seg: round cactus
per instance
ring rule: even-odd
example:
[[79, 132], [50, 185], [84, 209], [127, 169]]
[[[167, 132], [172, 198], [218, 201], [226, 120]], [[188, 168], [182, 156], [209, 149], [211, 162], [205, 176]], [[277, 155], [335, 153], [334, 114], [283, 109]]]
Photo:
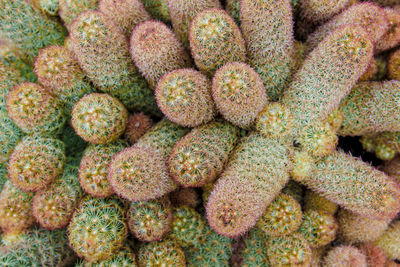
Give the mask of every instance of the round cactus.
[[245, 42], [242, 36], [239, 28], [231, 17], [224, 10], [215, 8], [205, 10], [196, 15], [190, 25], [189, 34], [190, 47], [193, 58], [197, 67], [205, 74], [212, 77], [217, 70], [229, 62], [244, 62], [246, 58]]
[[18, 141], [22, 138], [23, 134], [21, 130], [15, 124], [12, 119], [9, 118], [5, 113], [0, 110], [0, 143], [2, 144], [0, 147], [0, 164], [6, 162], [9, 158], [14, 149], [17, 144]]
[[31, 2], [35, 8], [39, 9], [41, 11], [47, 15], [52, 16], [56, 16], [58, 12], [59, 6], [59, 0], [32, 0]]
[[313, 157], [306, 151], [297, 149], [295, 149], [292, 159], [293, 165], [293, 167], [290, 174], [292, 179], [299, 182], [303, 179], [306, 179], [310, 174], [312, 170], [314, 161]]
[[375, 242], [375, 244], [379, 246], [384, 252], [388, 260], [395, 260], [395, 259], [399, 260], [400, 258], [400, 252], [399, 254], [400, 248], [400, 221], [396, 220], [398, 221], [393, 221], [388, 228]]
[[125, 131], [128, 118], [128, 112], [122, 103], [117, 99], [107, 94], [93, 93], [82, 97], [74, 106], [72, 112], [72, 118], [71, 122], [76, 133], [86, 141], [95, 144], [104, 144], [112, 142], [118, 139]]
[[331, 267], [342, 266], [351, 267], [349, 266], [367, 267], [367, 259], [365, 255], [361, 251], [355, 247], [346, 245], [344, 245], [335, 247], [328, 252], [324, 259], [323, 266]]
[[86, 193], [95, 197], [100, 197], [102, 198], [111, 196], [114, 192], [107, 179], [108, 173], [108, 167], [111, 161], [113, 155], [123, 150], [127, 146], [125, 142], [118, 140], [117, 141], [103, 145], [93, 145], [93, 144], [86, 148], [83, 154], [79, 169], [79, 181], [82, 188]]
[[251, 229], [246, 237], [244, 237], [244, 247], [242, 252], [243, 262], [242, 267], [265, 266], [270, 266], [270, 263], [268, 259], [267, 252], [267, 247], [266, 243], [268, 239], [268, 237], [265, 232], [258, 228], [259, 227], [255, 227]]
[[62, 173], [65, 160], [64, 145], [60, 140], [50, 138], [38, 137], [25, 137], [16, 147], [11, 156], [8, 165], [9, 179], [19, 188], [25, 191], [33, 191], [35, 192], [43, 189], [47, 186], [58, 176]]
[[269, 236], [273, 237], [278, 236], [282, 236], [291, 234], [298, 229], [302, 221], [302, 213], [300, 204], [292, 197], [288, 195], [280, 193], [270, 204], [267, 208], [263, 215], [257, 223], [257, 227], [265, 232]]
[[27, 193], [19, 189], [15, 186], [8, 180], [4, 185], [4, 186], [0, 194], [0, 226], [1, 230], [7, 233], [20, 232], [25, 230], [31, 227], [34, 223], [34, 219], [31, 214], [31, 205], [33, 194], [29, 192]]
[[338, 205], [332, 202], [319, 194], [315, 192], [310, 190], [306, 190], [305, 196], [304, 199], [304, 208], [306, 211], [309, 210], [323, 211], [327, 212], [332, 215], [336, 215], [335, 214], [338, 209]]
[[97, 9], [98, 4], [98, 0], [59, 0], [59, 15], [64, 22], [65, 26], [69, 29], [70, 26], [76, 17], [81, 13], [88, 10], [93, 10]]
[[139, 266], [147, 267], [156, 266], [174, 267], [175, 266], [186, 266], [185, 260], [185, 256], [184, 252], [180, 246], [175, 242], [168, 240], [157, 242], [152, 242], [145, 244], [139, 249], [138, 254], [138, 262]]
[[159, 107], [166, 117], [172, 121], [183, 126], [194, 127], [208, 122], [213, 119], [216, 111], [211, 94], [211, 83], [206, 76], [196, 70], [190, 69], [180, 69], [168, 73], [161, 78], [157, 85], [155, 92], [155, 96]]
[[148, 116], [142, 113], [136, 113], [129, 116], [124, 136], [130, 145], [132, 145], [144, 134], [152, 127], [153, 123], [152, 119]]
[[163, 198], [147, 201], [143, 201], [131, 202], [127, 214], [127, 222], [130, 232], [134, 234], [135, 237], [142, 241], [148, 242], [161, 240], [165, 234], [169, 231], [172, 220], [172, 208], [170, 200], [166, 197], [161, 197]]
[[58, 100], [41, 86], [37, 84], [28, 82], [24, 82], [12, 88], [7, 97], [7, 103], [8, 115], [23, 132], [30, 134], [34, 133], [37, 134], [49, 135], [58, 133], [65, 123], [66, 118]]
[[169, 157], [168, 165], [170, 174], [175, 181], [186, 187], [199, 187], [215, 180], [217, 176], [222, 170], [225, 163], [228, 159], [229, 154], [233, 149], [239, 138], [239, 132], [237, 128], [228, 123], [221, 120], [212, 122], [196, 128], [176, 143]]
[[332, 242], [336, 237], [339, 226], [334, 216], [326, 212], [322, 211], [308, 210], [304, 213], [302, 222], [298, 230], [309, 243], [311, 248], [317, 248], [325, 246]]
[[104, 260], [101, 260], [97, 262], [90, 262], [84, 261], [81, 267], [99, 267], [118, 266], [126, 267], [128, 266], [133, 267], [137, 267], [135, 255], [133, 251], [127, 246], [125, 246], [108, 258]]
[[227, 64], [218, 70], [213, 78], [212, 85], [212, 95], [218, 109], [225, 119], [242, 128], [247, 128], [252, 124], [258, 114], [264, 107], [268, 100], [263, 83], [259, 75], [249, 66], [244, 63], [236, 62]]
[[373, 267], [371, 266], [378, 267], [390, 267], [386, 265], [385, 265], [387, 260], [385, 255], [383, 251], [380, 247], [375, 244], [371, 242], [367, 242], [357, 245], [358, 249], [366, 256], [367, 260], [367, 265]]
[[68, 238], [70, 247], [81, 257], [90, 262], [95, 262], [100, 260], [104, 260], [110, 257], [121, 248], [127, 236], [128, 232], [122, 208], [112, 199], [95, 199], [91, 197], [87, 197], [80, 204], [80, 206], [75, 212], [68, 227]]
[[399, 49], [391, 53], [390, 57], [388, 61], [388, 76], [390, 79], [399, 80], [400, 80], [400, 49]]
[[139, 24], [133, 31], [130, 41], [130, 51], [132, 58], [139, 70], [146, 79], [152, 89], [155, 89], [160, 78], [165, 74], [176, 69], [190, 67], [190, 61], [189, 56], [170, 28], [162, 22], [150, 20]]
[[376, 49], [376, 53], [380, 53], [386, 50], [396, 47], [400, 42], [400, 11], [399, 11], [388, 7], [383, 9], [383, 10], [388, 21], [389, 26], [387, 31], [386, 32], [380, 39], [376, 44], [375, 51]]

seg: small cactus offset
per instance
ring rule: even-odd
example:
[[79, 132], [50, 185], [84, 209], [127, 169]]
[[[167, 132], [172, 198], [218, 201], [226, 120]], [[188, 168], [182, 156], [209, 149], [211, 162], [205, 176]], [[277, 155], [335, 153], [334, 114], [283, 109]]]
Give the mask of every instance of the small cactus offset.
[[303, 207], [306, 211], [309, 210], [323, 211], [328, 213], [332, 215], [336, 215], [335, 214], [338, 209], [338, 205], [332, 202], [319, 194], [315, 192], [310, 190], [306, 190], [305, 196], [304, 199], [304, 205]]
[[186, 267], [184, 250], [175, 242], [170, 240], [163, 240], [165, 241], [153, 242], [143, 244], [140, 248], [138, 252], [138, 262], [139, 266], [147, 267], [158, 266], [163, 266], [170, 267], [179, 266]]
[[377, 43], [375, 49], [377, 54], [390, 49], [394, 48], [400, 44], [400, 10], [396, 10], [388, 7], [383, 9], [384, 12], [387, 19], [389, 23], [389, 27], [385, 34], [382, 37]]

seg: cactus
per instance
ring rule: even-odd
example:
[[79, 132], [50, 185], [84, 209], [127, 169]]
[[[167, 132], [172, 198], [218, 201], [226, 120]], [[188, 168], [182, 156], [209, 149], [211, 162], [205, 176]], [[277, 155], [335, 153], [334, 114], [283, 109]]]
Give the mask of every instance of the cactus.
[[158, 19], [164, 22], [169, 22], [171, 19], [169, 13], [167, 2], [167, 0], [142, 0], [144, 6], [148, 12], [153, 18]]
[[322, 211], [309, 210], [304, 213], [302, 222], [298, 230], [309, 243], [311, 248], [317, 248], [325, 246], [335, 240], [339, 225], [336, 220], [334, 216], [326, 212]]
[[181, 69], [170, 72], [162, 77], [156, 87], [155, 94], [158, 106], [168, 119], [180, 125], [188, 127], [195, 127], [208, 122], [212, 120], [215, 115], [216, 109], [211, 94], [211, 82], [202, 73], [192, 69]]
[[133, 251], [127, 246], [125, 246], [120, 250], [107, 259], [96, 262], [95, 263], [89, 262], [84, 261], [81, 267], [97, 267], [118, 266], [124, 266], [137, 267], [135, 255]]
[[119, 195], [131, 201], [143, 201], [158, 198], [176, 189], [177, 185], [168, 174], [167, 165], [167, 158], [173, 146], [187, 131], [187, 130], [167, 120], [163, 120], [155, 125], [140, 138], [135, 145], [122, 151], [114, 156], [109, 167], [108, 179], [115, 192]]
[[315, 161], [313, 157], [306, 151], [299, 149], [295, 149], [292, 158], [293, 168], [290, 173], [291, 178], [296, 181], [299, 181], [308, 177], [312, 170], [314, 161]]
[[400, 210], [400, 186], [394, 182], [391, 178], [367, 164], [343, 152], [337, 151], [328, 156], [324, 157], [316, 163], [309, 177], [298, 180], [312, 190], [317, 192], [329, 200], [357, 214], [365, 216], [374, 219], [392, 219]]
[[309, 22], [320, 23], [328, 20], [341, 12], [346, 9], [353, 4], [353, 0], [341, 0], [336, 2], [336, 3], [324, 1], [314, 0], [302, 0], [299, 5], [300, 11], [300, 17], [305, 20]]
[[37, 84], [28, 82], [24, 82], [12, 88], [7, 97], [7, 105], [8, 115], [24, 133], [33, 134], [31, 133], [46, 135], [58, 133], [63, 126], [66, 120], [64, 113], [58, 100], [41, 86]]
[[59, 99], [61, 103], [65, 106], [66, 114], [70, 115], [73, 105], [86, 94], [94, 92], [95, 90], [86, 77], [75, 58], [73, 52], [62, 46], [50, 46], [39, 51], [39, 55], [35, 60], [34, 69], [39, 81], [48, 91]]
[[66, 149], [66, 155], [72, 157], [80, 156], [83, 152], [87, 145], [87, 143], [75, 133], [74, 129], [69, 125], [68, 125], [63, 129], [62, 136], [62, 141], [64, 142]]
[[67, 160], [67, 164], [65, 168], [62, 176], [57, 177], [48, 189], [36, 193], [32, 201], [32, 213], [37, 222], [43, 227], [49, 230], [59, 229], [66, 227], [70, 220], [74, 211], [83, 195], [83, 192], [79, 185], [78, 174], [78, 166], [71, 165], [69, 160]]
[[6, 105], [6, 98], [13, 86], [17, 85], [21, 82], [25, 80], [22, 73], [19, 70], [7, 65], [4, 62], [0, 61], [0, 112], [7, 112]]
[[132, 145], [144, 134], [152, 127], [153, 123], [152, 119], [148, 116], [143, 113], [136, 113], [129, 115], [125, 133], [124, 136], [130, 145]]
[[64, 22], [65, 26], [69, 29], [72, 23], [77, 16], [85, 11], [98, 9], [97, 8], [99, 0], [59, 0], [59, 15]]
[[87, 11], [78, 16], [70, 28], [70, 34], [73, 51], [81, 67], [89, 78], [98, 89], [120, 99], [129, 110], [139, 110], [150, 113], [155, 115], [159, 114], [155, 100], [145, 81], [141, 76], [131, 60], [129, 52], [129, 43], [123, 34], [114, 23], [107, 18], [104, 14], [98, 11]]
[[279, 193], [289, 179], [289, 175], [290, 163], [288, 159], [289, 153], [288, 147], [274, 140], [265, 138], [254, 133], [244, 139], [236, 148], [219, 179], [213, 189], [209, 198], [206, 209], [208, 222], [212, 229], [222, 235], [230, 237], [236, 237], [243, 234], [256, 224], [257, 220], [261, 217], [266, 208]]
[[0, 147], [0, 164], [6, 162], [9, 158], [15, 147], [23, 135], [22, 131], [15, 124], [7, 115], [7, 114], [0, 109], [0, 143], [2, 144]]
[[0, 163], [0, 193], [2, 190], [4, 185], [8, 180], [8, 176], [7, 163]]
[[303, 203], [304, 190], [302, 186], [298, 183], [293, 180], [289, 180], [289, 181], [286, 185], [282, 190], [282, 194], [283, 193], [292, 197], [298, 202], [301, 203]]
[[350, 7], [346, 10], [318, 28], [315, 32], [308, 36], [306, 44], [306, 51], [308, 53], [315, 49], [319, 43], [334, 31], [346, 25], [353, 24], [351, 25], [362, 27], [369, 35], [373, 44], [379, 41], [389, 28], [385, 13], [382, 8], [375, 4], [366, 2], [368, 3], [361, 3]]
[[165, 234], [169, 231], [172, 221], [172, 208], [171, 203], [167, 196], [158, 199], [147, 201], [143, 201], [131, 202], [127, 214], [127, 222], [130, 232], [137, 238], [142, 241], [150, 242], [151, 241], [158, 241], [162, 239]]
[[399, 184], [400, 184], [400, 157], [398, 156], [392, 160], [388, 162], [385, 163], [380, 169], [393, 179], [393, 180]]
[[93, 144], [106, 144], [117, 140], [125, 131], [128, 118], [128, 112], [122, 103], [117, 99], [107, 94], [93, 93], [85, 96], [78, 101], [73, 107], [71, 115], [72, 116], [71, 123], [76, 133], [84, 140]]
[[342, 245], [333, 248], [329, 250], [323, 261], [324, 266], [330, 267], [343, 266], [352, 266], [367, 267], [367, 258], [360, 250], [353, 246]]
[[398, 49], [396, 50], [390, 54], [390, 57], [388, 61], [388, 67], [387, 65], [388, 71], [388, 78], [391, 79], [396, 80], [400, 80], [400, 49]]
[[267, 248], [266, 244], [268, 237], [265, 232], [258, 228], [254, 227], [249, 231], [248, 235], [244, 239], [244, 248], [242, 252], [243, 262], [242, 266], [244, 267], [263, 266], [267, 267], [271, 266], [267, 254]]
[[198, 0], [194, 1], [180, 0], [166, 0], [168, 8], [168, 12], [170, 15], [172, 25], [175, 33], [179, 39], [187, 49], [189, 46], [188, 33], [191, 22], [196, 15], [204, 10], [212, 8], [221, 8], [220, 0]]
[[93, 262], [106, 259], [110, 257], [121, 248], [127, 236], [128, 232], [122, 208], [112, 199], [97, 199], [90, 197], [84, 198], [75, 212], [68, 227], [68, 239], [70, 247], [76, 252], [78, 256], [83, 257], [86, 261]]
[[367, 266], [370, 267], [387, 267], [389, 266], [385, 265], [386, 261], [386, 257], [383, 251], [380, 247], [375, 244], [371, 242], [366, 242], [368, 243], [362, 243], [357, 246], [360, 251], [366, 256], [367, 260]]
[[99, 2], [98, 9], [108, 17], [118, 26], [125, 36], [129, 39], [135, 26], [147, 20], [151, 19], [150, 15], [147, 12], [141, 0], [126, 0], [117, 2], [112, 0], [100, 0]]
[[33, 6], [48, 16], [54, 16], [58, 15], [59, 4], [59, 0], [32, 0], [31, 2]]
[[390, 260], [400, 259], [399, 246], [400, 248], [400, 221], [396, 220], [398, 221], [393, 221], [388, 228], [374, 243], [380, 247], [384, 252], [384, 255], [385, 253], [387, 259]]
[[241, 26], [240, 17], [240, 0], [227, 0], [225, 8], [228, 14], [234, 19], [236, 23], [239, 27]]
[[288, 106], [294, 117], [296, 133], [300, 132], [302, 128], [317, 121], [322, 121], [337, 108], [340, 102], [350, 91], [364, 71], [366, 70], [372, 57], [373, 46], [366, 32], [360, 26], [345, 26], [334, 32], [320, 43], [315, 50], [310, 53], [308, 57], [296, 74], [291, 84], [282, 97], [282, 103]]
[[37, 137], [29, 137], [29, 136], [22, 139], [22, 141], [17, 145], [12, 154], [8, 163], [8, 167], [9, 179], [19, 188], [24, 191], [39, 191], [47, 187], [58, 175], [62, 174], [65, 160], [64, 144], [59, 140], [51, 138]]
[[240, 12], [241, 28], [247, 47], [247, 53], [250, 66], [254, 68], [259, 74], [264, 83], [267, 94], [271, 99], [276, 100], [280, 97], [284, 88], [287, 84], [294, 66], [294, 60], [293, 53], [295, 52], [293, 30], [293, 24], [290, 0], [276, 1], [242, 0], [240, 3]]
[[49, 19], [31, 6], [27, 1], [21, 0], [5, 0], [0, 2], [0, 35], [14, 42], [18, 48], [20, 48], [24, 54], [26, 54], [30, 63], [37, 56], [40, 49], [49, 45], [62, 44], [64, 40], [66, 32], [62, 26], [54, 20]]
[[332, 202], [319, 194], [314, 192], [310, 190], [306, 190], [305, 196], [304, 199], [304, 210], [310, 210], [323, 211], [328, 213], [332, 215], [336, 215], [335, 214], [338, 209], [338, 205]]
[[138, 256], [138, 262], [139, 266], [147, 267], [156, 266], [174, 267], [175, 266], [186, 266], [185, 261], [185, 256], [184, 252], [180, 246], [176, 242], [168, 240], [157, 242], [152, 242], [145, 244], [139, 249]]
[[113, 155], [123, 150], [127, 145], [125, 142], [118, 140], [117, 141], [103, 145], [91, 145], [84, 150], [83, 154], [81, 162], [80, 160], [79, 173], [79, 181], [82, 188], [86, 193], [90, 195], [95, 197], [102, 198], [108, 197], [114, 194], [113, 190], [107, 179], [108, 173], [108, 167], [111, 161]]
[[248, 65], [244, 63], [234, 62], [225, 65], [217, 71], [212, 81], [212, 95], [217, 107], [219, 111], [225, 119], [233, 124], [242, 128], [248, 128], [255, 120], [258, 114], [267, 103], [268, 99], [261, 79], [257, 72]]
[[388, 21], [389, 25], [389, 26], [386, 32], [380, 39], [376, 44], [375, 51], [377, 54], [389, 49], [393, 48], [399, 45], [400, 43], [400, 11], [396, 11], [395, 9], [389, 8], [384, 8], [383, 10]]
[[311, 261], [311, 249], [307, 241], [299, 234], [292, 234], [294, 235], [278, 237], [269, 239], [266, 243], [267, 247], [267, 254], [270, 262], [272, 266], [282, 267], [286, 266], [301, 267], [309, 266]]
[[244, 62], [246, 59], [246, 53], [245, 42], [239, 28], [231, 17], [223, 9], [208, 9], [201, 12], [194, 17], [190, 25], [189, 32], [189, 38], [191, 53], [197, 67], [205, 74], [212, 77], [217, 70], [229, 62]]
[[379, 132], [389, 131], [392, 132], [400, 131], [400, 117], [396, 115], [400, 113], [400, 105], [397, 100], [400, 96], [400, 81], [392, 80], [391, 81], [375, 82], [362, 82], [356, 85], [351, 92], [342, 102], [340, 106], [341, 111], [344, 115], [344, 119], [341, 127], [338, 133], [341, 135], [349, 135], [353, 136]]
[[177, 207], [182, 206], [187, 206], [191, 208], [196, 208], [200, 202], [199, 196], [197, 192], [194, 188], [178, 188], [178, 189], [170, 193], [170, 199], [173, 206]]
[[199, 187], [215, 180], [221, 171], [224, 165], [227, 161], [230, 153], [233, 149], [239, 138], [239, 132], [237, 128], [226, 122], [221, 120], [212, 122], [196, 128], [176, 143], [169, 157], [168, 166], [170, 174], [175, 181], [186, 187]]
[[29, 192], [25, 192], [19, 189], [15, 186], [9, 181], [6, 181], [0, 194], [0, 227], [3, 232], [7, 233], [11, 233], [20, 232], [29, 229], [34, 223], [34, 219], [31, 214], [31, 204], [33, 196], [33, 193]]
[[130, 51], [132, 58], [139, 70], [146, 79], [152, 89], [155, 89], [160, 78], [165, 74], [176, 69], [190, 67], [190, 61], [189, 56], [170, 28], [162, 22], [150, 20], [139, 24], [133, 31], [130, 40]]
[[266, 233], [270, 237], [282, 236], [291, 234], [298, 229], [302, 221], [302, 213], [300, 204], [292, 197], [288, 195], [280, 193], [270, 204], [267, 208], [262, 216], [257, 223], [257, 227]]

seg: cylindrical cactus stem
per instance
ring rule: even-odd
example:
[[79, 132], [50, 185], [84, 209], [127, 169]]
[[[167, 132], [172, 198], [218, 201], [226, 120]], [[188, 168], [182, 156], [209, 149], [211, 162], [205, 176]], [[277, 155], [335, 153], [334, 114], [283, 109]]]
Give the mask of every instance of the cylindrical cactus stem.
[[193, 69], [179, 69], [165, 74], [160, 80], [155, 91], [155, 95], [158, 105], [167, 118], [172, 121], [183, 126], [191, 127], [195, 127], [208, 122], [214, 118], [216, 110], [211, 94], [211, 83], [207, 77], [200, 72]]
[[132, 58], [139, 70], [146, 79], [152, 89], [156, 88], [158, 82], [163, 75], [173, 70], [190, 67], [190, 59], [188, 54], [171, 29], [167, 25], [160, 21], [150, 20], [139, 24], [133, 31], [130, 40], [130, 51]]
[[340, 240], [349, 243], [356, 243], [369, 242], [377, 240], [388, 227], [391, 219], [381, 220], [377, 220], [355, 214], [346, 210], [342, 209], [339, 210], [337, 218], [340, 226], [339, 235]]
[[222, 8], [221, 4], [219, 0], [166, 0], [168, 7], [168, 11], [170, 15], [172, 25], [175, 33], [179, 39], [187, 49], [189, 47], [188, 33], [191, 22], [196, 15], [204, 10], [214, 8]]
[[150, 15], [154, 18], [160, 20], [164, 22], [170, 22], [171, 18], [169, 12], [167, 1], [168, 0], [144, 0], [140, 1], [142, 2], [145, 8]]
[[369, 35], [373, 43], [377, 43], [389, 28], [385, 13], [382, 8], [375, 4], [371, 3], [361, 3], [352, 6], [336, 16], [326, 23], [321, 26], [313, 33], [308, 36], [306, 44], [306, 53], [309, 53], [317, 47], [319, 43], [333, 32], [339, 28], [349, 24], [356, 25], [363, 28]]
[[60, 17], [64, 22], [65, 26], [69, 29], [70, 26], [74, 20], [79, 14], [85, 12], [83, 11], [93, 10], [97, 9], [99, 0], [59, 0], [59, 12], [58, 12]]
[[329, 1], [309, 0], [300, 0], [299, 10], [301, 19], [303, 19], [309, 22], [320, 23], [328, 20], [341, 12], [346, 9], [353, 4], [354, 0], [340, 0], [334, 3]]
[[255, 120], [258, 114], [268, 102], [268, 97], [261, 79], [257, 72], [247, 64], [240, 62], [232, 62], [226, 64], [218, 70], [213, 78], [212, 85], [212, 95], [217, 108], [225, 119], [235, 125], [242, 128], [249, 128]]
[[175, 242], [170, 240], [164, 240], [162, 241], [154, 242], [150, 242], [140, 247], [137, 257], [139, 266], [179, 266], [186, 267], [185, 254], [181, 247]]
[[389, 26], [386, 32], [380, 39], [376, 44], [375, 51], [376, 54], [380, 53], [386, 50], [396, 47], [400, 42], [400, 10], [396, 10], [391, 8], [385, 8], [384, 11], [385, 14], [389, 24]]
[[168, 165], [169, 171], [173, 179], [180, 184], [186, 187], [199, 187], [215, 180], [220, 173], [227, 160], [230, 153], [233, 149], [239, 138], [239, 128], [221, 120], [212, 122], [196, 128], [176, 143], [169, 157]]
[[24, 82], [12, 88], [7, 97], [7, 105], [8, 115], [23, 132], [30, 134], [50, 135], [59, 133], [66, 120], [63, 109], [61, 108], [61, 104], [58, 99], [51, 94], [44, 88], [38, 84], [28, 82]]
[[127, 39], [115, 24], [105, 15], [98, 11], [87, 11], [78, 16], [70, 28], [70, 34], [73, 51], [81, 67], [84, 71], [89, 79], [93, 82], [98, 89], [120, 99], [129, 110], [139, 110], [152, 113], [158, 115], [157, 110], [156, 103], [151, 91], [149, 89], [145, 80], [140, 74], [134, 65], [129, 53], [129, 44]]
[[280, 97], [285, 86], [289, 80], [294, 64], [294, 47], [293, 24], [292, 12], [290, 4], [290, 0], [274, 1], [242, 0], [240, 3], [240, 12], [241, 28], [247, 47], [247, 52], [249, 63], [260, 75], [264, 83], [267, 94], [275, 101]]
[[343, 152], [338, 151], [319, 160], [315, 165], [310, 175], [298, 180], [300, 182], [329, 200], [357, 214], [380, 220], [390, 219], [397, 215], [400, 210], [400, 186], [388, 176], [360, 160], [353, 157]]
[[186, 129], [166, 120], [163, 120], [155, 125], [140, 138], [133, 147], [128, 148], [113, 156], [112, 160], [109, 167], [108, 179], [115, 192], [119, 195], [131, 201], [143, 201], [158, 198], [176, 189], [178, 185], [168, 174], [167, 164], [168, 156], [174, 145], [179, 139], [187, 133]]
[[358, 244], [357, 247], [367, 258], [367, 266], [370, 267], [388, 267], [390, 266], [386, 265], [387, 261], [386, 257], [383, 251], [380, 247], [375, 244], [371, 242], [363, 242], [365, 243]]
[[23, 134], [19, 127], [13, 122], [13, 120], [8, 117], [7, 114], [0, 109], [0, 143], [2, 144], [0, 147], [0, 164], [6, 162], [9, 158], [15, 147], [21, 138], [22, 138]]
[[127, 214], [127, 222], [130, 232], [137, 238], [142, 241], [148, 242], [161, 240], [164, 236], [170, 229], [172, 221], [172, 206], [170, 201], [166, 195], [164, 197], [157, 199], [146, 201], [141, 201], [131, 202]]
[[316, 49], [312, 51], [295, 76], [293, 81], [282, 97], [282, 103], [289, 107], [294, 117], [295, 127], [297, 131], [309, 124], [325, 120], [338, 106], [340, 102], [351, 90], [368, 66], [373, 54], [373, 46], [367, 33], [359, 26], [347, 25], [335, 31], [318, 45]]
[[33, 196], [33, 193], [29, 192], [25, 192], [21, 190], [15, 186], [9, 180], [5, 183], [0, 195], [0, 227], [3, 232], [7, 233], [18, 232], [23, 231], [30, 228], [34, 223], [34, 219], [31, 214], [31, 204]]
[[239, 28], [231, 17], [223, 9], [207, 9], [196, 15], [190, 25], [189, 32], [190, 49], [196, 65], [203, 73], [211, 77], [214, 75], [215, 71], [224, 65], [229, 62], [245, 62], [246, 58], [246, 53], [245, 42]]
[[346, 245], [342, 245], [333, 248], [329, 250], [323, 261], [323, 266], [331, 267], [342, 266], [348, 266], [367, 267], [367, 259], [365, 255], [357, 248], [353, 246]]
[[40, 83], [52, 94], [58, 98], [65, 107], [67, 115], [70, 115], [73, 105], [86, 94], [94, 92], [95, 90], [86, 77], [75, 58], [73, 52], [62, 46], [50, 46], [39, 51], [39, 55], [35, 60], [34, 69]]
[[128, 39], [129, 39], [135, 26], [147, 20], [151, 19], [151, 17], [146, 10], [141, 0], [125, 0], [121, 1], [107, 0], [100, 0], [99, 2], [98, 9], [113, 21], [121, 30]]
[[113, 155], [123, 150], [127, 145], [125, 142], [118, 140], [117, 141], [103, 145], [93, 145], [93, 144], [86, 148], [81, 159], [79, 169], [79, 181], [82, 188], [86, 193], [95, 197], [101, 198], [108, 197], [114, 194], [114, 192], [107, 178], [108, 174], [108, 167], [111, 161]]
[[398, 100], [400, 96], [400, 81], [392, 80], [391, 81], [375, 82], [362, 82], [356, 85], [351, 92], [342, 102], [340, 106], [341, 111], [344, 115], [344, 119], [341, 127], [338, 132], [341, 135], [357, 136], [372, 133], [389, 131], [387, 132], [396, 132], [400, 131], [400, 103]]
[[13, 152], [8, 163], [8, 167], [9, 179], [19, 188], [25, 191], [39, 191], [45, 188], [58, 176], [62, 173], [65, 160], [65, 145], [59, 140], [51, 138], [37, 137], [31, 137], [27, 136], [16, 147]]
[[225, 169], [218, 180], [211, 193], [206, 208], [209, 225], [219, 234], [230, 237], [236, 237], [243, 234], [256, 224], [257, 220], [261, 217], [266, 208], [280, 192], [289, 179], [289, 171], [291, 167], [289, 159], [290, 150], [287, 145], [282, 144], [272, 139], [269, 139], [254, 133], [248, 137], [245, 137], [235, 150], [227, 164]]
[[398, 219], [397, 221], [393, 221], [386, 231], [375, 241], [375, 244], [379, 246], [384, 252], [388, 260], [399, 260], [400, 258], [400, 222]]
[[40, 49], [49, 45], [62, 44], [65, 38], [66, 32], [61, 24], [47, 17], [38, 10], [34, 9], [27, 1], [21, 0], [5, 0], [0, 2], [0, 35], [12, 41], [27, 55], [30, 62], [36, 57]]
[[134, 113], [129, 116], [128, 119], [126, 130], [124, 134], [125, 139], [127, 140], [130, 145], [132, 145], [144, 134], [152, 127], [153, 123], [152, 119], [148, 116], [142, 113]]

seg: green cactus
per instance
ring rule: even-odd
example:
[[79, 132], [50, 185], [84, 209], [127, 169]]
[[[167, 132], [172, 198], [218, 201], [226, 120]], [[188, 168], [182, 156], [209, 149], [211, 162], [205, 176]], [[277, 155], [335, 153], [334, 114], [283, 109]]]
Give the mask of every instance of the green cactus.
[[6, 106], [6, 102], [7, 96], [12, 88], [12, 87], [17, 85], [25, 80], [22, 73], [19, 70], [7, 65], [4, 62], [0, 61], [0, 112], [7, 112]]
[[211, 94], [211, 83], [207, 77], [200, 72], [193, 69], [181, 69], [170, 72], [162, 77], [158, 83], [155, 91], [155, 95], [159, 108], [169, 120], [186, 127], [195, 127], [208, 122], [212, 120], [215, 115], [216, 109]]
[[1, 110], [0, 111], [0, 143], [2, 144], [0, 147], [0, 164], [6, 162], [9, 158], [15, 147], [20, 140], [23, 136], [22, 132], [13, 121], [13, 120], [8, 117], [6, 113]]
[[70, 125], [66, 125], [63, 130], [62, 135], [62, 141], [64, 142], [66, 149], [66, 155], [72, 157], [81, 156], [87, 145], [87, 143], [80, 137], [76, 134], [74, 130]]
[[8, 176], [7, 163], [0, 163], [0, 192], [1, 192], [4, 185], [8, 180]]
[[228, 14], [234, 19], [236, 23], [239, 27], [241, 26], [240, 17], [240, 0], [227, 0], [225, 8]]
[[153, 18], [158, 19], [166, 23], [170, 21], [171, 19], [169, 13], [167, 2], [167, 0], [142, 0], [144, 6], [148, 12]]
[[245, 42], [239, 28], [231, 17], [224, 10], [215, 8], [205, 10], [196, 15], [191, 22], [189, 30], [189, 39], [192, 56], [198, 69], [208, 76], [212, 77], [217, 70], [229, 62], [244, 62], [246, 59], [246, 51]]
[[176, 242], [168, 240], [163, 240], [165, 241], [153, 242], [143, 244], [140, 248], [138, 252], [138, 262], [139, 266], [148, 267], [166, 267], [185, 266], [185, 256], [184, 252], [180, 246]]
[[34, 7], [38, 9], [42, 12], [48, 16], [54, 16], [58, 15], [59, 4], [59, 0], [32, 0], [32, 3]]
[[104, 260], [101, 260], [95, 263], [91, 262], [84, 261], [81, 266], [82, 267], [103, 267], [114, 266], [129, 267], [127, 266], [133, 267], [137, 267], [135, 255], [133, 251], [127, 245], [120, 250], [112, 255], [112, 256]]
[[399, 246], [400, 248], [400, 221], [396, 220], [398, 221], [393, 221], [388, 228], [374, 243], [380, 247], [384, 252], [388, 260], [391, 260], [400, 259]]
[[59, 15], [64, 22], [65, 26], [69, 29], [71, 25], [75, 19], [79, 14], [89, 10], [93, 10], [97, 9], [98, 3], [99, 0], [59, 0]]
[[8, 168], [9, 178], [13, 183], [15, 185], [22, 190], [36, 192], [45, 188], [58, 176], [62, 173], [65, 160], [65, 145], [59, 140], [51, 138], [39, 137], [31, 137], [27, 136], [17, 145], [12, 154], [8, 163]]
[[229, 154], [233, 149], [239, 138], [239, 132], [238, 128], [222, 120], [218, 120], [193, 129], [192, 131], [176, 143], [169, 157], [168, 166], [170, 174], [175, 181], [186, 187], [199, 187], [215, 180], [221, 171], [228, 159]]
[[323, 261], [323, 266], [331, 267], [342, 266], [362, 266], [367, 267], [367, 259], [365, 255], [357, 248], [353, 246], [346, 245], [342, 245], [333, 248], [329, 250]]
[[267, 255], [267, 248], [266, 244], [268, 237], [265, 232], [258, 228], [259, 227], [255, 227], [251, 229], [246, 237], [244, 237], [244, 248], [242, 252], [243, 261], [242, 266], [247, 267], [260, 266], [269, 267], [271, 266]]

